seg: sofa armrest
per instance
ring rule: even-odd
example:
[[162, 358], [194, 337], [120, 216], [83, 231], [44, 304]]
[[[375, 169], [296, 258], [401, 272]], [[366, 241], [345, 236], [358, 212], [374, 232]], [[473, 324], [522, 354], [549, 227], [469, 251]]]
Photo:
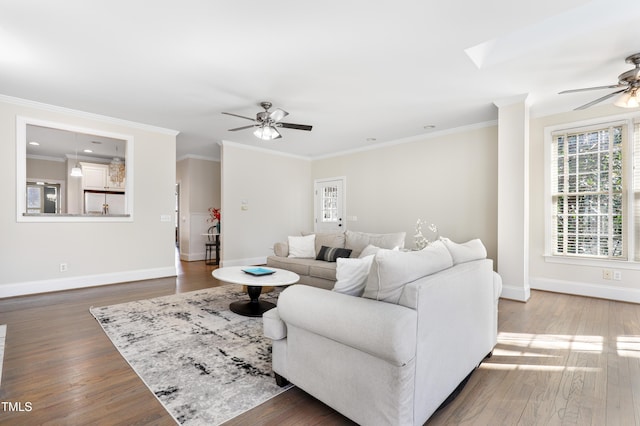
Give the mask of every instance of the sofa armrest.
[[286, 338], [287, 334], [286, 325], [281, 319], [278, 312], [278, 308], [274, 308], [264, 312], [262, 319], [263, 319], [263, 330], [265, 337], [266, 337], [272, 340], [281, 340]]
[[417, 314], [415, 310], [406, 307], [348, 295], [303, 285], [294, 285], [284, 290], [280, 295], [278, 301], [278, 312], [281, 319], [286, 323], [289, 335], [293, 328], [298, 328], [327, 338], [385, 360], [399, 366], [407, 364], [415, 357], [416, 351]]
[[286, 242], [277, 242], [274, 244], [273, 251], [274, 249], [274, 254], [279, 257], [288, 257], [289, 251], [288, 243]]

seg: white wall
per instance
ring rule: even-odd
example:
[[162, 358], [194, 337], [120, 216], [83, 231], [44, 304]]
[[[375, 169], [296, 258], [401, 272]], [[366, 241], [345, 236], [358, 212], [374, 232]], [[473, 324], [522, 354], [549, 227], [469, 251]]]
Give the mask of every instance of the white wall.
[[314, 161], [312, 165], [312, 178], [316, 179], [340, 176], [346, 176], [346, 216], [357, 216], [357, 221], [347, 221], [346, 228], [352, 230], [381, 233], [403, 231], [407, 232], [406, 247], [414, 247], [415, 222], [420, 218], [437, 225], [441, 236], [446, 236], [457, 242], [463, 242], [473, 238], [481, 238], [487, 248], [489, 257], [496, 260], [497, 242], [497, 128], [494, 124], [432, 135], [418, 141], [386, 146], [374, 149]]
[[208, 211], [210, 207], [221, 208], [221, 165], [219, 161], [188, 157], [177, 162], [176, 171], [177, 181], [180, 185], [181, 194], [180, 201], [180, 258], [187, 261], [202, 260], [205, 256], [205, 243], [206, 237], [202, 235], [214, 223], [206, 221], [211, 217]]
[[273, 244], [278, 241], [285, 241], [288, 235], [299, 235], [300, 231], [313, 230], [313, 186], [311, 176], [311, 164], [308, 159], [278, 154], [273, 152], [244, 146], [232, 142], [224, 141], [221, 149], [222, 161], [222, 265], [227, 266], [264, 263], [268, 255], [272, 254]]
[[[160, 222], [161, 214], [173, 218], [175, 182], [176, 132], [66, 109], [5, 97], [0, 98], [0, 180], [3, 184], [0, 217], [0, 297], [56, 290], [175, 275], [174, 248], [174, 221]], [[113, 223], [101, 222], [73, 223], [17, 223], [16, 217], [16, 119], [18, 115], [115, 133], [132, 135], [134, 139], [134, 221]], [[60, 263], [68, 264], [68, 272], [60, 272]]]
[[[594, 266], [549, 263], [544, 260], [545, 245], [544, 178], [544, 127], [597, 118], [606, 121], [607, 117], [635, 111], [609, 106], [594, 107], [581, 111], [576, 111], [533, 119], [530, 126], [530, 256], [530, 280], [531, 288], [577, 294], [640, 303], [640, 264], [631, 265], [619, 262], [592, 262]], [[622, 271], [622, 281], [603, 280], [602, 268]]]

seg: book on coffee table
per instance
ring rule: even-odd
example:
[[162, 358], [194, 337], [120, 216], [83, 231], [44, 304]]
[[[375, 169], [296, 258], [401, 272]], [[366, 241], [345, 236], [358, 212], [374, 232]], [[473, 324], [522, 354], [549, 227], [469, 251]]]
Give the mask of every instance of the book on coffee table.
[[269, 275], [274, 273], [277, 272], [271, 269], [260, 267], [253, 267], [251, 268], [246, 268], [242, 270], [242, 271], [251, 275], [258, 276]]

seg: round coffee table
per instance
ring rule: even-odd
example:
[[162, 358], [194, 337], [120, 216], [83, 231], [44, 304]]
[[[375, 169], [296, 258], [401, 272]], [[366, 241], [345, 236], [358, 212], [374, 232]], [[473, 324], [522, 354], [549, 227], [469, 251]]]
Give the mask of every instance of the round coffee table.
[[257, 267], [249, 266], [240, 266], [238, 267], [225, 267], [216, 269], [212, 271], [212, 276], [218, 280], [234, 284], [246, 285], [250, 299], [232, 302], [229, 307], [231, 311], [240, 315], [255, 317], [260, 317], [264, 312], [273, 308], [276, 304], [258, 299], [262, 291], [262, 287], [269, 286], [284, 286], [296, 283], [300, 278], [297, 274], [283, 269], [275, 268], [259, 268], [265, 270], [274, 271], [273, 273], [264, 275], [252, 275], [242, 270], [255, 269]]

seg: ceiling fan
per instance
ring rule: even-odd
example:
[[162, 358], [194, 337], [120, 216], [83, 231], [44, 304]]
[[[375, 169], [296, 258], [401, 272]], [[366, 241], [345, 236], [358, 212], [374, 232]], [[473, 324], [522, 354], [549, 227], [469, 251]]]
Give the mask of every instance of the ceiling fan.
[[626, 62], [635, 65], [635, 68], [618, 75], [618, 84], [578, 89], [566, 90], [558, 93], [562, 94], [594, 90], [622, 88], [622, 89], [609, 94], [574, 109], [579, 110], [585, 109], [621, 93], [623, 94], [616, 100], [615, 105], [626, 108], [634, 108], [640, 106], [640, 53], [636, 53], [626, 58]]
[[237, 131], [251, 128], [255, 128], [254, 135], [263, 140], [271, 140], [283, 137], [276, 128], [286, 128], [299, 130], [312, 131], [312, 125], [305, 125], [281, 122], [289, 113], [279, 108], [269, 111], [272, 106], [272, 102], [262, 102], [259, 104], [265, 111], [258, 112], [255, 119], [236, 114], [225, 112], [221, 113], [249, 120], [254, 122], [254, 124], [231, 129], [228, 131]]

